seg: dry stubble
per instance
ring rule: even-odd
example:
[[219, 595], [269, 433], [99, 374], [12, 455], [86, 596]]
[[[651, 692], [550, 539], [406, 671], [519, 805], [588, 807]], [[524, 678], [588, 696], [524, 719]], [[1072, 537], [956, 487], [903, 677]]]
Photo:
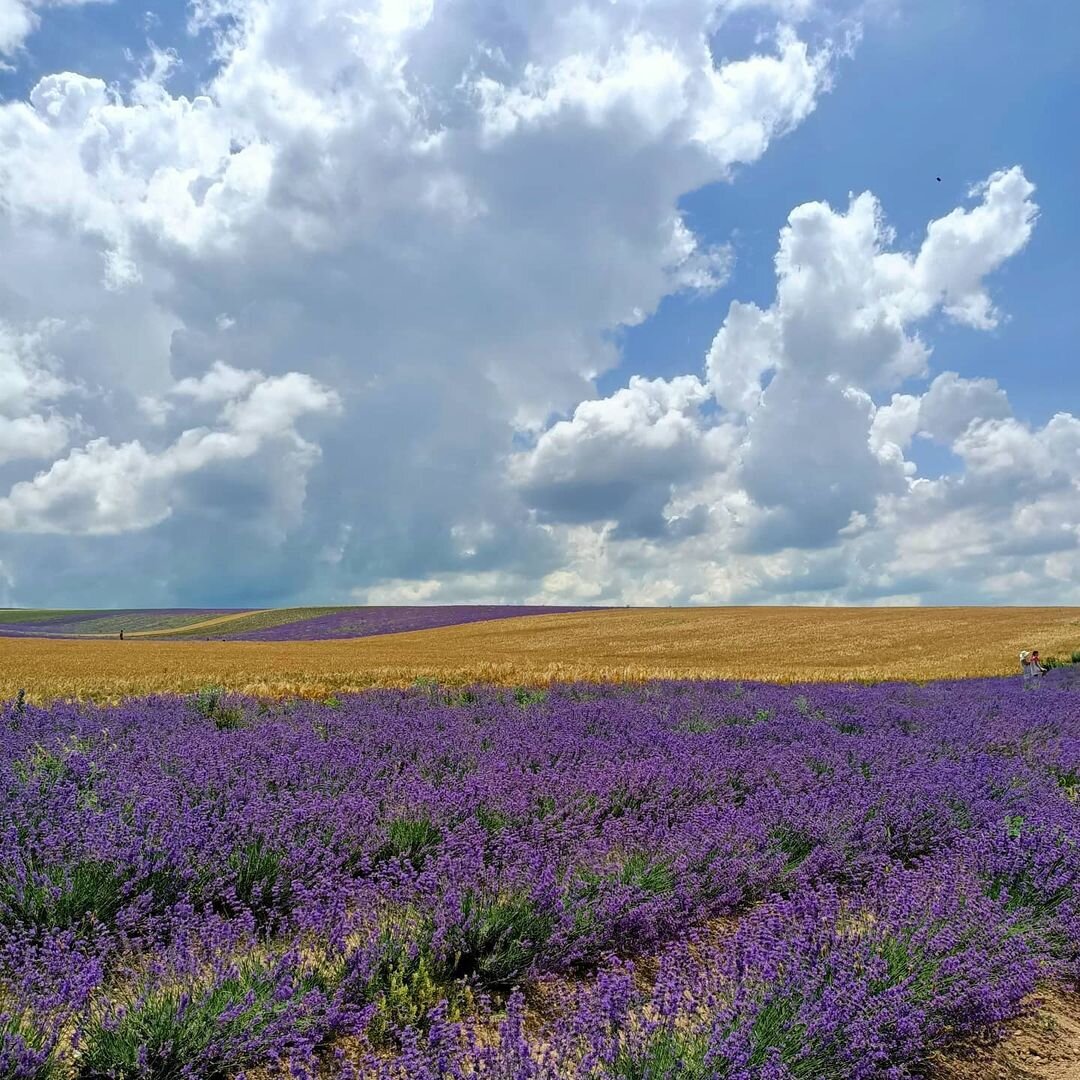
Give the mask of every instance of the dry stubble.
[[238, 642], [78, 640], [0, 638], [0, 697], [10, 697], [24, 687], [31, 699], [70, 697], [105, 699], [152, 692], [188, 692], [210, 683], [256, 694], [322, 696], [374, 686], [404, 686], [421, 676], [449, 683], [485, 681], [511, 685], [568, 680], [637, 680], [649, 678], [728, 678], [782, 681], [916, 679], [997, 675], [1017, 672], [1017, 651], [1037, 646], [1044, 656], [1080, 650], [1080, 608], [778, 608], [625, 609], [527, 617], [345, 641], [313, 642]]

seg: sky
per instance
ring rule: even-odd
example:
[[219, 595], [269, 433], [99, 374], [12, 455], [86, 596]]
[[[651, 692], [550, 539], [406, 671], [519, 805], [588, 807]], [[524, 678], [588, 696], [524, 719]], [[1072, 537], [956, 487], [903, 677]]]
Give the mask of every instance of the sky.
[[805, 604], [1080, 604], [1080, 388], [1076, 194], [1080, 146], [1067, 132], [1080, 88], [1080, 7], [1062, 0], [409, 0], [0, 0], [0, 606], [261, 606], [312, 603]]

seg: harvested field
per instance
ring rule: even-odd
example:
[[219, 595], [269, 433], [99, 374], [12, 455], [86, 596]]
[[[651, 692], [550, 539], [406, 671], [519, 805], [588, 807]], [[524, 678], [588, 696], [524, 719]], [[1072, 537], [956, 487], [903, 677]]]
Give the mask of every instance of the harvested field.
[[254, 694], [318, 697], [375, 686], [405, 686], [422, 677], [456, 685], [482, 681], [506, 685], [586, 679], [612, 681], [657, 678], [738, 678], [781, 682], [958, 678], [1015, 673], [1019, 649], [1038, 647], [1044, 656], [1068, 657], [1080, 647], [1079, 608], [757, 608], [621, 609], [507, 619], [354, 640], [236, 642], [0, 639], [0, 696], [11, 696], [24, 687], [31, 699], [74, 697], [104, 699], [152, 692], [187, 692], [211, 683]]

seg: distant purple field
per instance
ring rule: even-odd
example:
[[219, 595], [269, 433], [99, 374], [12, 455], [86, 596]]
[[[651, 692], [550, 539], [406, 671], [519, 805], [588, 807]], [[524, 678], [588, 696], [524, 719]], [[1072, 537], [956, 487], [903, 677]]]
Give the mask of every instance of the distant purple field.
[[[69, 628], [88, 621], [98, 619], [103, 615], [100, 611], [90, 611], [82, 613], [63, 616], [47, 616], [31, 621], [25, 621], [9, 624], [0, 622], [0, 635], [7, 636], [25, 634], [29, 636], [37, 636], [44, 631], [52, 631], [59, 627]], [[125, 611], [118, 611], [113, 614], [119, 615], [130, 614]]]
[[87, 635], [115, 635], [122, 629], [129, 632], [171, 629], [204, 619], [231, 613], [237, 609], [206, 609], [174, 608], [170, 609], [107, 609], [68, 613], [60, 612], [54, 613], [42, 612], [40, 618], [5, 621], [4, 613], [0, 611], [0, 637], [8, 636], [39, 637], [71, 637]]
[[229, 640], [267, 641], [348, 639], [388, 634], [515, 617], [576, 612], [587, 608], [559, 606], [448, 605], [407, 607], [399, 606], [351, 608], [309, 619], [233, 635], [221, 635]]

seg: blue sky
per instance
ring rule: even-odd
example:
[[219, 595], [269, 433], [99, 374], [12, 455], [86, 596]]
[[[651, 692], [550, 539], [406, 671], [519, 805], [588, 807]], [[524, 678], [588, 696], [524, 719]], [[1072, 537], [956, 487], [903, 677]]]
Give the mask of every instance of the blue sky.
[[[1066, 129], [1080, 89], [1080, 9], [1061, 0], [739, 0], [547, 0], [233, 0], [224, 19], [206, 5], [0, 0], [0, 241], [8, 255], [0, 272], [0, 603], [125, 604], [344, 602], [851, 603], [1080, 602], [1080, 446], [1075, 188], [1080, 149]], [[146, 81], [151, 45], [177, 55], [168, 78]], [[777, 277], [777, 247], [800, 255]]]
[[[835, 86], [808, 121], [776, 145], [735, 182], [712, 185], [682, 198], [694, 229], [717, 244], [734, 237], [738, 266], [728, 286], [708, 297], [678, 295], [666, 300], [654, 319], [621, 335], [626, 366], [665, 375], [686, 371], [686, 357], [703, 357], [732, 298], [768, 303], [773, 293], [775, 237], [793, 205], [812, 199], [845, 206], [849, 193], [869, 190], [878, 195], [903, 247], [916, 247], [928, 221], [963, 201], [969, 187], [996, 169], [1020, 162], [1037, 189], [1042, 222], [1022, 256], [998, 272], [997, 290], [1008, 319], [992, 334], [976, 335], [940, 320], [932, 336], [937, 357], [963, 374], [992, 376], [1006, 386], [1017, 414], [1036, 422], [1061, 407], [1080, 402], [1080, 365], [1076, 362], [1080, 328], [1080, 305], [1075, 303], [1080, 216], [1076, 211], [1076, 179], [1080, 174], [1080, 141], [1067, 135], [1068, 119], [1080, 97], [1080, 6], [1057, 0], [1019, 4], [965, 0], [924, 0], [898, 6], [894, 18], [868, 25], [853, 57], [839, 66]], [[615, 370], [600, 383], [607, 390], [617, 385], [621, 374]]]
[[184, 68], [177, 73], [175, 91], [194, 93], [212, 72], [211, 43], [207, 34], [189, 33], [189, 15], [185, 2], [152, 3], [145, 0], [116, 0], [112, 2], [59, 7], [46, 12], [37, 30], [24, 42], [24, 50], [7, 71], [0, 71], [0, 93], [7, 101], [25, 97], [35, 82], [45, 74], [68, 70], [123, 83], [133, 78], [148, 51], [149, 42], [162, 49], [176, 49], [184, 58]]

